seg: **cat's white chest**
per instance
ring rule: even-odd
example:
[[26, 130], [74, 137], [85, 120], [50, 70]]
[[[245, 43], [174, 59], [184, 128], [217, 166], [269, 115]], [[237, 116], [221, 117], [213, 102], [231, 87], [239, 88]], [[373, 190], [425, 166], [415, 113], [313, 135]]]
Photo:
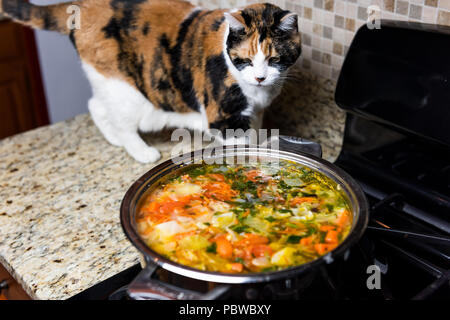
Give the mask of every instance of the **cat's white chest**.
[[243, 93], [246, 96], [249, 106], [256, 110], [263, 109], [269, 106], [275, 97], [280, 93], [280, 89], [271, 87], [259, 87], [251, 85], [245, 83], [241, 83], [241, 81], [239, 81], [240, 86]]

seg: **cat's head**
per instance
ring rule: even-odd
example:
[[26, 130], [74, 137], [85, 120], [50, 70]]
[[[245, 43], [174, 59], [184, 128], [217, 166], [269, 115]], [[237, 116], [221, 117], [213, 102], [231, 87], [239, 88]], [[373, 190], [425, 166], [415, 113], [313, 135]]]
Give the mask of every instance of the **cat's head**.
[[225, 18], [228, 23], [229, 31], [226, 41], [227, 54], [235, 68], [239, 71], [239, 77], [252, 86], [271, 86], [282, 80], [282, 76], [298, 59], [301, 53], [301, 38], [298, 28], [298, 14], [283, 10], [276, 6], [269, 4], [255, 4], [239, 10], [225, 13]]

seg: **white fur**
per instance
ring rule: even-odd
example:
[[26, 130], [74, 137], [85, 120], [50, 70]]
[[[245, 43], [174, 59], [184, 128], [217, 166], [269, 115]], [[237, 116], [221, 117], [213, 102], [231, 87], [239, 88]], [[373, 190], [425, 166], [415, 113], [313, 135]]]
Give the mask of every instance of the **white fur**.
[[230, 28], [234, 30], [239, 30], [244, 28], [245, 26], [237, 19], [232, 15], [230, 13], [226, 12], [224, 15], [228, 23]]
[[178, 127], [196, 130], [205, 130], [207, 126], [205, 111], [182, 114], [174, 112], [166, 112], [155, 108], [140, 92], [124, 81], [113, 78], [106, 78], [90, 65], [83, 62], [82, 65], [91, 84], [93, 91], [93, 96], [90, 100], [88, 106], [93, 120], [108, 142], [114, 145], [124, 147], [131, 156], [138, 161], [144, 163], [149, 163], [157, 161], [160, 157], [159, 151], [153, 147], [147, 145], [138, 134], [138, 129], [144, 132], [157, 131], [165, 127]]
[[288, 31], [294, 29], [298, 20], [298, 15], [294, 13], [290, 13], [283, 18], [279, 26], [279, 28], [285, 31]]

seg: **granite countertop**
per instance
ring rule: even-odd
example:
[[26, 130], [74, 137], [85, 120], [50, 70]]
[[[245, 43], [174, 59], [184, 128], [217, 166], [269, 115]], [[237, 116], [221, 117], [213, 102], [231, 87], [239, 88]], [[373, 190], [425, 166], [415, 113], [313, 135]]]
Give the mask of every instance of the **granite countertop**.
[[[123, 196], [133, 181], [157, 164], [143, 165], [130, 158], [124, 150], [108, 144], [94, 125], [89, 115], [80, 115], [73, 119], [31, 131], [0, 141], [0, 261], [33, 299], [67, 299], [116, 274], [138, 263], [140, 256], [122, 232], [119, 219], [119, 207]], [[322, 80], [303, 74], [295, 87], [290, 87], [268, 112], [271, 125], [281, 127], [283, 134], [299, 135], [323, 143], [325, 158], [332, 161], [338, 155], [341, 145], [345, 115], [335, 107], [333, 100], [333, 83], [328, 80]], [[169, 157], [172, 144], [168, 139], [170, 134], [160, 134], [147, 137], [163, 154], [162, 162]], [[288, 118], [285, 112], [291, 112]]]

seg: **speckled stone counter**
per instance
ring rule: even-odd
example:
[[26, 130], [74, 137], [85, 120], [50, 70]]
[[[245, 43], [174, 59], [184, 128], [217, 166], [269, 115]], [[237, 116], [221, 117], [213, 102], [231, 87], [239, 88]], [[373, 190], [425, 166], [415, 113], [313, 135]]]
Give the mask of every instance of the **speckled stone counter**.
[[[119, 206], [124, 193], [135, 180], [156, 164], [143, 165], [130, 158], [123, 149], [111, 146], [103, 138], [88, 115], [80, 115], [74, 119], [35, 130], [0, 141], [0, 261], [33, 299], [66, 299], [134, 265], [139, 262], [139, 254], [127, 240], [121, 229], [119, 218]], [[279, 126], [284, 134], [296, 134], [321, 142], [324, 147], [324, 156], [331, 161], [339, 154], [345, 115], [333, 106], [333, 83], [303, 75], [297, 85], [291, 85], [277, 101], [268, 113], [272, 126]], [[163, 154], [163, 161], [169, 157], [172, 144], [167, 139], [169, 134], [148, 137]]]

